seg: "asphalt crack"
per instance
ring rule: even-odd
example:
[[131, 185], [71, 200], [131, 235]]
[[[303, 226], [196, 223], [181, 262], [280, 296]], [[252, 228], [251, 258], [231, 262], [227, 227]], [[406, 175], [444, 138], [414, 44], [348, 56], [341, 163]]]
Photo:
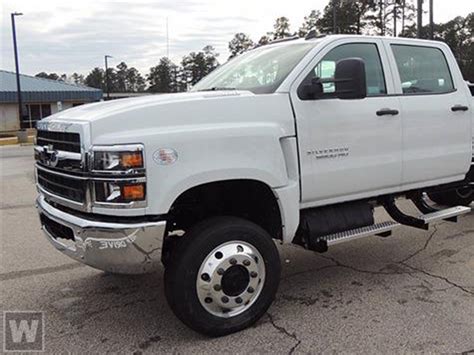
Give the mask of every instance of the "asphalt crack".
[[[138, 344], [138, 348], [142, 350], [146, 350], [147, 349], [153, 344], [161, 341], [161, 336], [155, 335], [157, 336], [152, 336], [147, 339], [144, 341]], [[136, 351], [138, 352], [135, 352], [133, 353], [138, 355], [138, 354], [142, 352]]]
[[79, 263], [71, 263], [69, 264], [65, 264], [51, 267], [47, 267], [35, 269], [17, 271], [0, 274], [0, 281], [5, 281], [18, 279], [30, 276], [44, 275], [52, 273], [65, 271], [85, 267], [86, 265]]
[[436, 225], [433, 226], [434, 229], [432, 233], [430, 235], [425, 242], [424, 246], [418, 250], [411, 254], [405, 258], [398, 262], [402, 264], [408, 261], [416, 256], [422, 252], [427, 249], [428, 246], [434, 237], [438, 232], [439, 231]]
[[408, 264], [401, 262], [400, 263], [400, 264], [414, 271], [424, 274], [433, 278], [439, 279], [444, 281], [450, 285], [462, 291], [471, 295], [474, 295], [474, 292], [469, 290], [465, 287], [454, 282], [445, 277], [439, 275], [433, 274], [422, 269], [414, 267]]
[[336, 265], [333, 266], [336, 266], [349, 269], [357, 272], [362, 273], [377, 275], [395, 275], [404, 274], [408, 272], [386, 272], [379, 270], [380, 271], [368, 270], [360, 269], [353, 266], [347, 265], [340, 262], [338, 260], [333, 257], [326, 256], [322, 255], [319, 255], [320, 257], [331, 261]]
[[266, 312], [272, 326], [278, 331], [288, 337], [294, 340], [295, 342], [294, 346], [291, 348], [288, 354], [290, 355], [294, 353], [297, 347], [301, 344], [302, 340], [298, 339], [298, 338], [295, 333], [290, 333], [287, 329], [282, 326], [277, 325], [273, 317], [270, 313]]

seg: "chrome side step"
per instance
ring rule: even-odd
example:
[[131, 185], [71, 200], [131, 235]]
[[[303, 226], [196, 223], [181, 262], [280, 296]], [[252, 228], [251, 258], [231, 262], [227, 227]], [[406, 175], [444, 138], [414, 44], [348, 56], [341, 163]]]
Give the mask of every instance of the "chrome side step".
[[388, 236], [392, 230], [402, 225], [392, 221], [389, 221], [369, 226], [341, 232], [319, 237], [318, 240], [326, 242], [328, 246], [333, 245], [347, 241], [361, 238], [369, 236], [374, 235]]
[[[317, 238], [318, 242], [325, 242], [328, 246], [338, 244], [347, 241], [366, 237], [374, 235], [385, 237], [390, 235], [393, 230], [401, 226], [403, 224], [391, 221], [384, 222], [365, 227], [358, 228], [341, 232], [331, 234], [323, 236]], [[430, 223], [440, 220], [456, 221], [457, 217], [471, 212], [471, 208], [462, 206], [458, 206], [426, 214], [417, 218], [425, 223], [426, 229], [428, 229]]]
[[456, 221], [457, 217], [461, 215], [466, 214], [471, 212], [471, 208], [462, 206], [453, 207], [445, 209], [431, 213], [426, 214], [419, 217], [422, 220], [427, 224], [436, 221], [441, 220]]

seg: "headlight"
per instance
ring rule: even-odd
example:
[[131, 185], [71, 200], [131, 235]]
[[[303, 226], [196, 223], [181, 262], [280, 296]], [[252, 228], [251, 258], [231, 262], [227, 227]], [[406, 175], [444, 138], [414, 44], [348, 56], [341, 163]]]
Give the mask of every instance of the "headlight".
[[144, 145], [134, 144], [131, 145], [99, 146], [93, 146], [91, 163], [93, 179], [93, 203], [98, 206], [114, 208], [121, 208], [146, 207], [146, 178], [144, 149]]
[[93, 154], [93, 171], [98, 172], [111, 172], [137, 170], [144, 169], [144, 165], [143, 146], [139, 145], [132, 145], [128, 146], [123, 146], [99, 147], [101, 146], [94, 147]]
[[122, 182], [118, 181], [116, 182], [95, 182], [95, 201], [101, 203], [127, 203], [140, 201], [144, 201], [146, 198], [146, 185], [144, 182], [140, 183], [125, 181]]

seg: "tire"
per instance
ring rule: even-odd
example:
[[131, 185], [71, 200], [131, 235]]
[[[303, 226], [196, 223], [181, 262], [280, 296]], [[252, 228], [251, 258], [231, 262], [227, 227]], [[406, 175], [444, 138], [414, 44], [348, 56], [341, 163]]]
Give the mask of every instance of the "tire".
[[439, 204], [449, 206], [469, 206], [474, 200], [474, 189], [468, 186], [466, 187], [454, 190], [432, 193], [427, 194], [431, 200]]
[[166, 267], [164, 278], [166, 298], [172, 310], [178, 319], [197, 332], [213, 337], [227, 335], [249, 327], [264, 315], [274, 299], [279, 285], [281, 266], [279, 255], [275, 243], [267, 232], [255, 224], [243, 219], [231, 217], [215, 217], [198, 224], [185, 234], [173, 251], [173, 256]]

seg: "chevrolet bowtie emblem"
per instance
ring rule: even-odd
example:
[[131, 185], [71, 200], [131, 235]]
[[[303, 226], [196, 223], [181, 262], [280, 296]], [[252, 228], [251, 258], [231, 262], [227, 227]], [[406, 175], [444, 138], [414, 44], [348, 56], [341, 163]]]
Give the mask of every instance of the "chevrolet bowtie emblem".
[[43, 147], [42, 161], [47, 165], [52, 167], [56, 167], [58, 163], [58, 152], [54, 149], [53, 145], [49, 144], [49, 145]]

